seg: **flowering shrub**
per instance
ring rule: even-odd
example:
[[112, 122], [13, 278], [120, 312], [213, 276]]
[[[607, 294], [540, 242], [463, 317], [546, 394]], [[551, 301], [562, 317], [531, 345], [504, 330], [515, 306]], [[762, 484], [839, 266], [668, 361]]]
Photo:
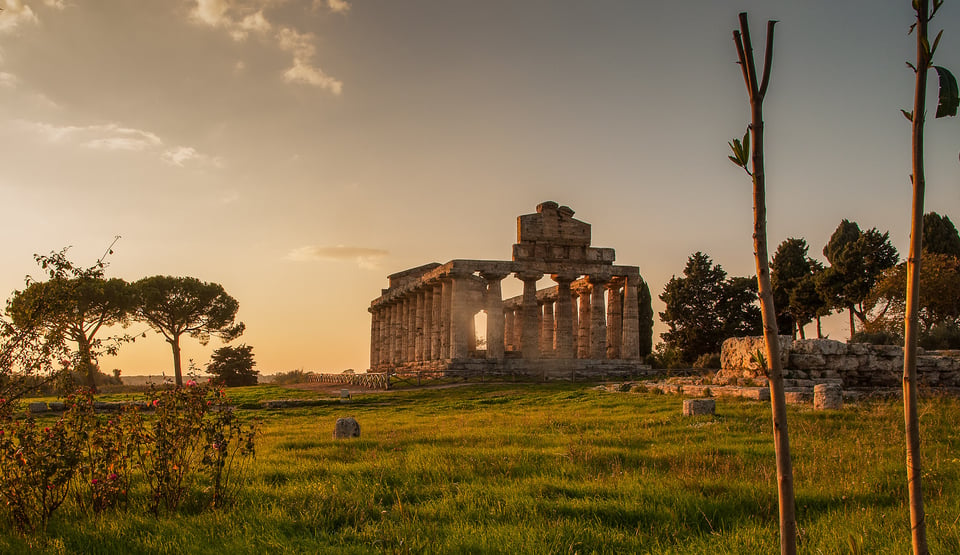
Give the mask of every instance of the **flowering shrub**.
[[0, 496], [3, 500], [14, 528], [22, 534], [44, 529], [49, 518], [67, 497], [71, 482], [81, 461], [81, 445], [77, 440], [83, 436], [83, 418], [77, 406], [68, 403], [69, 408], [62, 418], [50, 426], [39, 426], [33, 418], [18, 421], [10, 419], [0, 421], [0, 484]]
[[222, 387], [210, 387], [207, 396], [208, 417], [203, 422], [203, 435], [205, 443], [204, 455], [201, 461], [204, 470], [211, 482], [211, 504], [215, 507], [220, 507], [231, 498], [238, 486], [235, 482], [234, 470], [241, 474], [244, 468], [243, 462], [255, 454], [255, 438], [258, 430], [256, 425], [244, 426], [234, 412], [233, 407], [229, 406]]
[[150, 432], [146, 433], [140, 461], [153, 493], [150, 510], [157, 514], [162, 507], [169, 511], [175, 510], [183, 500], [194, 470], [204, 473], [210, 479], [211, 502], [212, 506], [221, 506], [230, 495], [234, 478], [232, 470], [242, 469], [236, 455], [246, 456], [254, 454], [255, 425], [244, 426], [227, 404], [222, 388], [216, 388], [208, 384], [200, 385], [190, 381], [187, 387], [159, 392], [153, 403], [157, 413]]
[[77, 438], [82, 447], [82, 456], [77, 479], [76, 496], [78, 505], [82, 508], [88, 508], [95, 513], [123, 504], [127, 501], [137, 448], [143, 442], [144, 426], [140, 412], [133, 406], [126, 407], [118, 414], [106, 416], [95, 415], [93, 408], [93, 398], [91, 390], [83, 390], [76, 395], [75, 405], [82, 408], [82, 414], [87, 424], [75, 429], [83, 429], [85, 436]]
[[57, 421], [47, 426], [39, 424], [32, 418], [16, 421], [9, 412], [0, 416], [0, 497], [15, 531], [30, 533], [44, 530], [50, 517], [68, 498], [72, 488], [78, 509], [96, 513], [128, 504], [131, 485], [136, 478], [145, 480], [152, 494], [146, 504], [153, 513], [176, 510], [200, 478], [210, 483], [202, 492], [209, 495], [209, 506], [220, 507], [234, 495], [249, 456], [254, 454], [257, 426], [244, 424], [228, 404], [222, 388], [196, 384], [186, 387], [154, 392], [151, 406], [156, 410], [153, 419], [145, 419], [135, 407], [129, 407], [118, 414], [100, 415], [95, 412], [92, 391], [81, 390], [65, 399], [66, 411]]

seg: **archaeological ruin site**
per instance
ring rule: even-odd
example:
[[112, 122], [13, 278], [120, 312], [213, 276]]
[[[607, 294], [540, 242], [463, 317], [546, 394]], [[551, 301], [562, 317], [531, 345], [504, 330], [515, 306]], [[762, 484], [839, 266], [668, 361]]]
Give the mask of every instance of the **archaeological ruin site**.
[[[518, 216], [518, 238], [510, 261], [454, 259], [444, 264], [432, 263], [389, 275], [389, 287], [371, 303], [371, 334], [370, 369], [374, 372], [407, 373], [421, 371], [470, 372], [570, 379], [595, 376], [630, 375], [647, 368], [640, 360], [639, 345], [638, 288], [641, 279], [638, 266], [614, 265], [615, 249], [591, 247], [591, 225], [573, 218], [574, 210], [551, 201], [538, 204], [536, 213]], [[522, 296], [503, 300], [500, 283], [509, 275], [523, 282]], [[479, 339], [475, 316], [485, 312], [485, 331]], [[538, 290], [537, 281], [548, 275], [557, 285]]]

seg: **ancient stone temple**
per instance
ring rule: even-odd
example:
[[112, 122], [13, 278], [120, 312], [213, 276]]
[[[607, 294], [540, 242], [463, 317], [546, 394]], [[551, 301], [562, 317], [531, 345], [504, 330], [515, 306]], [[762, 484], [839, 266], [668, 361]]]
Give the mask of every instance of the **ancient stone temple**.
[[[591, 225], [573, 218], [574, 210], [551, 201], [538, 204], [536, 213], [518, 216], [518, 238], [510, 261], [455, 259], [444, 264], [432, 263], [389, 275], [389, 286], [372, 304], [370, 367], [372, 371], [410, 372], [420, 370], [441, 370], [520, 374], [549, 378], [574, 378], [602, 374], [632, 374], [647, 367], [640, 363], [639, 345], [638, 286], [640, 282], [639, 267], [614, 265], [615, 249], [591, 247]], [[500, 282], [510, 276], [522, 281], [522, 296], [503, 300]], [[483, 337], [478, 339], [476, 316], [483, 311], [486, 316]], [[538, 290], [537, 281], [548, 275], [557, 285]]]

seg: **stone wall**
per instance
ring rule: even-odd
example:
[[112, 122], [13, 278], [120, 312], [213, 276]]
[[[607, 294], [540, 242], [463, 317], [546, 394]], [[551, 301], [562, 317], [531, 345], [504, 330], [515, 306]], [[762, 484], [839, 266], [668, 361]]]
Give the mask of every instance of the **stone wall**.
[[[903, 349], [899, 346], [874, 345], [857, 343], [850, 344], [828, 339], [791, 340], [790, 336], [781, 336], [781, 358], [784, 365], [784, 379], [810, 380], [816, 383], [840, 382], [844, 388], [869, 388], [898, 387], [902, 384], [903, 361]], [[755, 352], [763, 349], [763, 337], [728, 338], [722, 345], [721, 358], [721, 369], [717, 375], [718, 380], [727, 382], [758, 377], [764, 375], [756, 362]], [[926, 351], [918, 349], [917, 367], [920, 384], [931, 387], [960, 387], [960, 351]]]

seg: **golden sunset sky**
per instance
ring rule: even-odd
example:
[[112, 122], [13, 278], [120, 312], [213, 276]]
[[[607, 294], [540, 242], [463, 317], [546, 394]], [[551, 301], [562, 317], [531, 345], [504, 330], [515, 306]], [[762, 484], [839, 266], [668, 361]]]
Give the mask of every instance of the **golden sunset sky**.
[[[704, 251], [732, 275], [753, 275], [751, 187], [747, 176], [728, 161], [727, 140], [743, 135], [750, 113], [731, 35], [739, 11], [750, 11], [754, 43], [762, 46], [767, 19], [778, 19], [774, 65], [766, 105], [769, 234], [772, 251], [785, 237], [805, 236], [815, 257], [843, 217], [888, 231], [903, 256], [908, 240], [910, 185], [909, 125], [898, 110], [912, 105], [913, 75], [903, 62], [914, 57], [910, 0], [604, 1], [290, 0], [0, 0], [0, 203], [0, 289], [6, 295], [40, 272], [31, 257], [68, 246], [76, 264], [91, 265], [120, 234], [106, 274], [130, 280], [156, 274], [186, 275], [220, 283], [239, 301], [247, 332], [239, 341], [252, 345], [261, 371], [366, 369], [368, 363], [370, 302], [387, 284], [386, 275], [418, 265], [460, 258], [510, 259], [517, 218], [547, 199], [568, 205], [593, 226], [594, 246], [615, 247], [619, 264], [638, 265], [656, 297], [693, 251]], [[960, 220], [960, 120], [928, 121], [926, 208]], [[170, 352], [160, 336], [152, 333], [99, 364], [131, 374], [172, 372]], [[960, 73], [960, 2], [947, 2], [932, 27], [947, 28], [935, 61]], [[185, 338], [183, 356], [204, 364], [218, 340], [206, 347]], [[829, 327], [832, 338], [846, 339], [845, 316]], [[936, 75], [931, 73], [931, 114], [935, 105]]]

